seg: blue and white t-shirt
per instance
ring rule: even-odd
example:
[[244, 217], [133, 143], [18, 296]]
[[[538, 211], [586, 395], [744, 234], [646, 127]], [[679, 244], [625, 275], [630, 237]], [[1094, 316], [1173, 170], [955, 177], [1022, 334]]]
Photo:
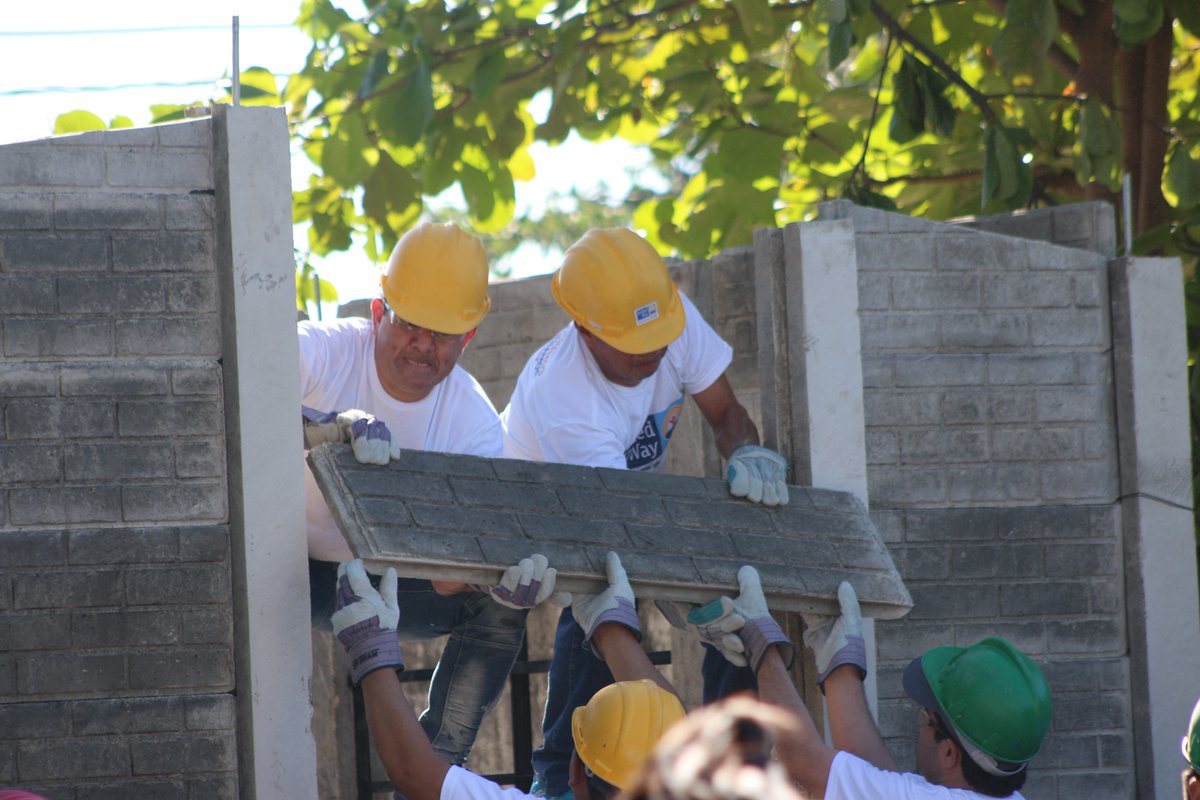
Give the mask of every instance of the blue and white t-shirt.
[[504, 429], [504, 454], [508, 458], [647, 471], [659, 471], [665, 464], [670, 437], [682, 413], [685, 394], [695, 394], [708, 388], [722, 375], [732, 359], [732, 350], [702, 317], [689, 299], [681, 294], [686, 322], [682, 335], [670, 345], [655, 374], [630, 388], [607, 381], [572, 322], [529, 358], [519, 378], [508, 407], [500, 414]]

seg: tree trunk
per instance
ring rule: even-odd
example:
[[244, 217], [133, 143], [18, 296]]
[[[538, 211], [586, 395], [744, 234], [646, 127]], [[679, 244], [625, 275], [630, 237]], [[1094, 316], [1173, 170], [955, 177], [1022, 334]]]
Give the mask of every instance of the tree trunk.
[[[1116, 60], [1116, 42], [1113, 30], [1113, 12], [1111, 0], [1100, 0], [1085, 7], [1084, 15], [1074, 19], [1077, 26], [1074, 37], [1080, 55], [1078, 71], [1075, 78], [1077, 91], [1111, 106], [1113, 99], [1114, 77], [1114, 64]], [[1085, 188], [1088, 199], [1114, 200], [1113, 194], [1103, 185], [1093, 181]]]
[[1161, 184], [1164, 162], [1170, 139], [1166, 131], [1168, 124], [1167, 116], [1168, 86], [1173, 43], [1172, 18], [1167, 14], [1160, 30], [1141, 47], [1145, 52], [1145, 66], [1142, 77], [1138, 117], [1122, 129], [1138, 128], [1140, 132], [1140, 147], [1135, 195], [1134, 232], [1139, 234], [1165, 223], [1169, 217], [1169, 207], [1162, 193]]

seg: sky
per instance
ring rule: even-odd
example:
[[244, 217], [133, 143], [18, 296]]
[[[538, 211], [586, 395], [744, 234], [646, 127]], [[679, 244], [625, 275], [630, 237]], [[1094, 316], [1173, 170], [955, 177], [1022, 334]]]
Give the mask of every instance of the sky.
[[[312, 42], [294, 25], [301, 0], [206, 0], [194, 3], [135, 0], [101, 3], [90, 0], [59, 0], [53, 3], [4, 1], [0, 37], [0, 144], [37, 139], [52, 135], [56, 116], [75, 109], [89, 110], [107, 121], [118, 115], [128, 116], [136, 126], [148, 124], [150, 104], [192, 102], [213, 95], [215, 85], [232, 72], [233, 53], [232, 18], [239, 17], [239, 64], [242, 70], [259, 65], [281, 76], [299, 70]], [[569, 192], [571, 188], [619, 199], [631, 186], [625, 170], [647, 164], [646, 155], [615, 141], [598, 146], [573, 138], [558, 148], [535, 146], [532, 152], [539, 175], [531, 182], [517, 186], [517, 215], [539, 216], [550, 192]], [[342, 300], [370, 295], [377, 286], [377, 268], [360, 252], [350, 252], [317, 265], [321, 276], [337, 285]], [[514, 254], [511, 265], [514, 277], [547, 272], [556, 267], [558, 254], [524, 246]], [[311, 168], [304, 156], [293, 151], [293, 187], [302, 186]], [[360, 0], [343, 0], [341, 5], [353, 14], [361, 10]], [[293, 235], [303, 245], [303, 229]], [[453, 196], [438, 199], [452, 204]]]

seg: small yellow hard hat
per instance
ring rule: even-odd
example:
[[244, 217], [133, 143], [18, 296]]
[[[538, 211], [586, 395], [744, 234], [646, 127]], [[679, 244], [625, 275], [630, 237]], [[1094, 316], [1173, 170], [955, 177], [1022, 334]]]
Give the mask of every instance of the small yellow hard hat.
[[633, 231], [624, 228], [590, 230], [566, 252], [563, 263], [552, 278], [552, 293], [557, 303], [579, 324], [622, 353], [643, 354], [663, 348], [679, 337], [685, 326], [685, 314], [681, 299], [662, 259], [649, 243]]
[[572, 716], [572, 732], [576, 750], [584, 765], [602, 780], [619, 789], [628, 788], [660, 738], [672, 724], [686, 715], [678, 698], [648, 679], [610, 684], [598, 691], [586, 705], [576, 708]]
[[384, 297], [396, 315], [410, 323], [439, 333], [462, 334], [477, 326], [490, 310], [490, 300], [487, 293], [489, 271], [486, 254], [480, 241], [451, 222], [443, 223], [423, 223], [409, 230], [398, 242], [380, 279]]

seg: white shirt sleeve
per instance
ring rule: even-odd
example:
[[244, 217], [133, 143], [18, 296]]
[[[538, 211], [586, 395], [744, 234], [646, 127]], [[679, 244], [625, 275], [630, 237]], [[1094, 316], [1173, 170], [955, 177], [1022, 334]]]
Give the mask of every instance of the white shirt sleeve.
[[528, 795], [514, 788], [502, 788], [497, 784], [470, 771], [457, 766], [451, 766], [441, 786], [440, 800], [534, 800], [533, 795]]
[[732, 360], [733, 350], [703, 317], [692, 302], [681, 292], [687, 323], [678, 343], [671, 346], [683, 355], [679, 370], [682, 387], [688, 394], [696, 394], [708, 388], [725, 372]]

